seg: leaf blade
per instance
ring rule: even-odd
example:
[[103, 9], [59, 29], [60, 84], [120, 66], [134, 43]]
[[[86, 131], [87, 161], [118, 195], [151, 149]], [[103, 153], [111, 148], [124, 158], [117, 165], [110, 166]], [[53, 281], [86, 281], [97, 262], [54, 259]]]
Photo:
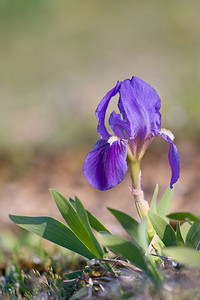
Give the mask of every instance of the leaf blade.
[[110, 249], [110, 251], [127, 259], [133, 264], [137, 267], [141, 269], [145, 272], [148, 273], [148, 267], [143, 255], [142, 255], [141, 251], [136, 245], [132, 243], [128, 240], [122, 237], [118, 236], [101, 233], [99, 235], [100, 239], [104, 245]]
[[151, 204], [151, 208], [155, 213], [157, 210], [156, 205], [157, 197], [159, 189], [159, 187], [157, 183], [156, 185], [152, 199]]
[[[90, 224], [93, 229], [98, 232], [103, 231], [110, 233], [108, 229], [91, 213], [87, 210], [86, 210]], [[72, 204], [75, 209], [75, 200], [74, 200], [71, 198], [69, 198], [70, 203]]]
[[140, 225], [139, 223], [138, 229], [139, 245], [141, 246], [145, 253], [147, 252], [149, 244], [149, 241], [147, 231], [147, 221], [146, 219], [142, 219]]
[[189, 230], [192, 225], [192, 223], [186, 222], [182, 224], [181, 224], [180, 228], [182, 237], [183, 237], [184, 242], [185, 244], [186, 237]]
[[176, 237], [175, 233], [173, 229], [165, 220], [165, 219], [160, 216], [154, 212], [150, 209], [148, 213], [149, 217], [150, 220], [157, 234], [160, 238], [166, 247], [175, 246], [176, 244]]
[[79, 254], [89, 259], [95, 258], [96, 256], [90, 252], [88, 248], [81, 242], [71, 230], [62, 223], [55, 219], [50, 217], [33, 217], [21, 216], [9, 215], [10, 219], [17, 225], [41, 237], [61, 246]]
[[199, 217], [192, 213], [188, 212], [178, 212], [176, 213], [172, 213], [167, 215], [167, 217], [174, 220], [183, 221], [190, 221], [198, 223], [200, 223], [200, 217]]
[[184, 247], [171, 247], [163, 249], [163, 254], [167, 256], [172, 258], [180, 263], [188, 266], [193, 267], [200, 269], [200, 253], [197, 251], [193, 249]]
[[173, 189], [169, 188], [167, 188], [162, 197], [158, 205], [157, 210], [158, 215], [163, 216], [161, 217], [165, 217], [170, 211], [170, 209], [173, 193]]
[[200, 241], [200, 224], [196, 223], [193, 223], [188, 232], [186, 238], [186, 245], [187, 247], [191, 247], [195, 249], [196, 249]]
[[177, 223], [176, 235], [177, 245], [179, 246], [183, 246], [184, 244], [184, 240], [182, 235], [180, 226], [180, 222]]
[[101, 247], [98, 241], [94, 235], [94, 233], [92, 231], [89, 221], [87, 213], [83, 205], [79, 199], [75, 195], [75, 202], [77, 213], [84, 224], [87, 230], [88, 231], [92, 241], [94, 245], [100, 256], [101, 257], [105, 256], [104, 255], [103, 249]]
[[91, 251], [99, 258], [99, 254], [95, 246], [87, 229], [82, 221], [78, 215], [72, 204], [64, 197], [61, 193], [54, 189], [50, 189], [50, 191], [52, 195], [61, 214], [68, 225], [74, 233], [90, 250]]
[[126, 231], [137, 244], [140, 240], [138, 236], [138, 232], [139, 224], [135, 219], [123, 212], [112, 208], [107, 208], [113, 215], [118, 221]]
[[98, 232], [103, 231], [110, 233], [108, 229], [92, 214], [88, 211], [87, 212], [88, 216], [91, 227]]

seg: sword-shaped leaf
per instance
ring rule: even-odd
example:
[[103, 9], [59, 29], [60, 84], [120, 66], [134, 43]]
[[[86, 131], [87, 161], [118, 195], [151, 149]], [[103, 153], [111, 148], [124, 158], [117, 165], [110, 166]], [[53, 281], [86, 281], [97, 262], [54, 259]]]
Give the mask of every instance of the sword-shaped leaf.
[[175, 246], [176, 244], [176, 236], [175, 232], [171, 226], [166, 222], [164, 218], [155, 213], [150, 209], [148, 213], [149, 217], [150, 220], [157, 234], [160, 238], [166, 247]]
[[138, 236], [138, 232], [139, 224], [135, 219], [123, 212], [115, 209], [109, 208], [108, 209], [114, 216], [122, 226], [136, 243], [139, 243], [140, 241], [139, 237]]
[[117, 255], [121, 255], [124, 258], [129, 260], [132, 264], [141, 269], [145, 272], [147, 273], [149, 272], [147, 264], [141, 251], [140, 248], [128, 240], [122, 237], [114, 235], [112, 235], [104, 233], [100, 233], [99, 236], [102, 243], [111, 251]]
[[180, 224], [180, 222], [178, 222], [177, 225], [176, 231], [176, 235], [177, 245], [179, 246], [183, 246], [184, 244], [184, 240], [182, 236]]
[[157, 183], [156, 185], [152, 199], [151, 204], [151, 208], [155, 213], [157, 210], [156, 205], [157, 197], [159, 189], [159, 187]]
[[172, 213], [166, 216], [169, 218], [174, 220], [183, 221], [190, 221], [198, 223], [200, 223], [200, 217], [199, 217], [192, 213], [188, 212], [179, 212], [175, 213]]
[[[110, 233], [109, 232], [109, 231], [95, 216], [87, 210], [86, 210], [90, 224], [93, 229], [98, 232], [103, 231]], [[69, 198], [70, 203], [72, 204], [75, 209], [76, 209], [75, 200], [74, 200], [71, 198]]]
[[50, 191], [54, 199], [61, 214], [68, 225], [74, 233], [91, 252], [95, 254], [95, 256], [100, 257], [102, 257], [101, 256], [96, 248], [88, 230], [81, 219], [71, 203], [60, 193], [54, 189], [51, 189]]
[[77, 214], [84, 224], [87, 230], [88, 231], [92, 241], [100, 256], [101, 257], [105, 256], [104, 255], [104, 253], [99, 243], [93, 233], [90, 225], [87, 213], [85, 209], [80, 200], [76, 197], [75, 198], [75, 202]]
[[158, 205], [157, 210], [158, 215], [159, 215], [165, 218], [166, 221], [168, 222], [167, 218], [164, 217], [168, 214], [169, 214], [170, 210], [171, 203], [173, 194], [173, 190], [169, 188], [165, 190], [165, 192], [160, 201]]
[[197, 248], [200, 241], [200, 224], [198, 223], [193, 223], [188, 232], [186, 238], [186, 246], [191, 247], [196, 249]]
[[81, 255], [89, 259], [95, 258], [96, 256], [88, 250], [88, 249], [77, 237], [71, 230], [62, 223], [57, 220], [53, 218], [47, 217], [33, 217], [21, 216], [9, 215], [10, 219], [16, 224], [21, 227], [35, 234], [56, 244], [68, 249]]
[[164, 248], [163, 250], [163, 254], [175, 260], [184, 265], [200, 269], [200, 252], [197, 251], [193, 249], [184, 247], [170, 247], [168, 248]]

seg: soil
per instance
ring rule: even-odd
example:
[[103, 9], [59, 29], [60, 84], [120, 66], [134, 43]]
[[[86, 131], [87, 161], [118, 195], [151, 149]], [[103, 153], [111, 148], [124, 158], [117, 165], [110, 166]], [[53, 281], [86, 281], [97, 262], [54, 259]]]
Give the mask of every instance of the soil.
[[[84, 283], [84, 287], [75, 294], [78, 295], [82, 294], [83, 299], [100, 299], [104, 300], [117, 299], [146, 300], [146, 299], [161, 300], [178, 300], [199, 299], [200, 295], [199, 289], [200, 277], [200, 272], [199, 270], [187, 268], [181, 265], [177, 265], [173, 268], [173, 261], [168, 260], [168, 263], [161, 263], [159, 267], [161, 273], [164, 279], [163, 285], [154, 285], [144, 273], [131, 269], [119, 267], [118, 263], [112, 265], [117, 275], [116, 276], [105, 271], [97, 262], [92, 272], [88, 273], [81, 277], [73, 280], [65, 280], [64, 283], [69, 287], [74, 285], [74, 282]], [[77, 297], [72, 299], [78, 299]]]
[[[7, 215], [12, 214], [35, 216], [44, 215], [62, 219], [48, 190], [50, 188], [54, 188], [58, 190], [67, 197], [73, 197], [75, 193], [80, 199], [88, 210], [95, 214], [111, 232], [121, 234], [122, 229], [115, 219], [105, 207], [110, 207], [121, 210], [137, 218], [137, 212], [131, 194], [131, 181], [128, 173], [123, 181], [117, 187], [105, 192], [98, 191], [89, 184], [82, 173], [82, 167], [86, 153], [92, 149], [90, 145], [90, 149], [86, 147], [81, 150], [62, 150], [49, 154], [40, 153], [36, 154], [23, 165], [23, 168], [11, 160], [4, 157], [0, 160], [0, 169], [1, 167], [0, 182], [1, 186], [0, 193], [0, 228], [6, 228], [12, 224]], [[171, 211], [189, 211], [200, 215], [200, 207], [198, 201], [200, 198], [200, 175], [199, 171], [200, 167], [200, 146], [190, 142], [177, 144], [181, 161], [181, 176], [174, 189], [174, 196]], [[147, 201], [151, 200], [156, 183], [159, 184], [159, 198], [169, 185], [170, 179], [170, 169], [167, 158], [168, 150], [166, 143], [152, 145], [142, 162], [142, 182]]]

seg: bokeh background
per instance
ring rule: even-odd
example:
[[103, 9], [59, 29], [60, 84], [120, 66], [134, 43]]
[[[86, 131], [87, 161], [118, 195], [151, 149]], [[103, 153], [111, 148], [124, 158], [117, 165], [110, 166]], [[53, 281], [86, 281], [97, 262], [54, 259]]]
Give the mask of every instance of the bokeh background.
[[[181, 158], [181, 177], [175, 188], [172, 210], [189, 210], [199, 214], [200, 186], [200, 158], [199, 154], [200, 132], [200, 2], [196, 0], [171, 0], [167, 1], [151, 0], [100, 0], [71, 1], [67, 0], [0, 0], [0, 105], [0, 226], [2, 230], [12, 225], [8, 218], [9, 213], [29, 215], [48, 215], [60, 218], [48, 189], [54, 187], [68, 197], [77, 194], [87, 208], [97, 215], [101, 221], [110, 226], [112, 231], [120, 229], [105, 207], [109, 206], [123, 210], [135, 216], [136, 212], [130, 191], [130, 178], [128, 174], [124, 181], [115, 189], [105, 192], [97, 191], [87, 183], [82, 173], [82, 166], [87, 152], [92, 150], [93, 144], [98, 138], [96, 131], [97, 124], [94, 112], [101, 98], [115, 85], [117, 80], [138, 76], [153, 86], [162, 99], [162, 126], [173, 131]], [[170, 171], [167, 160], [168, 144], [157, 140], [150, 148], [142, 163], [143, 185], [149, 201], [157, 182], [160, 186], [160, 195], [168, 187], [170, 179]]]

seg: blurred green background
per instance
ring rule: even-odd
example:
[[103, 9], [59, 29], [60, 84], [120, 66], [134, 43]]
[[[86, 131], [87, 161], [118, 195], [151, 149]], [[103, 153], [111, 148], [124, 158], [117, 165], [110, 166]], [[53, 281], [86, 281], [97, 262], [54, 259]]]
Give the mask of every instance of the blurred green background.
[[166, 1], [152, 0], [99, 0], [72, 1], [66, 0], [0, 0], [0, 101], [1, 105], [0, 114], [0, 152], [13, 153], [17, 151], [24, 152], [36, 149], [47, 149], [51, 151], [61, 148], [79, 147], [83, 143], [93, 143], [98, 137], [96, 131], [97, 124], [94, 114], [97, 105], [106, 92], [113, 87], [118, 79], [130, 78], [134, 75], [143, 79], [154, 87], [162, 99], [163, 126], [173, 131], [177, 137], [199, 140], [200, 124], [199, 120], [200, 114], [200, 0], [170, 0]]

